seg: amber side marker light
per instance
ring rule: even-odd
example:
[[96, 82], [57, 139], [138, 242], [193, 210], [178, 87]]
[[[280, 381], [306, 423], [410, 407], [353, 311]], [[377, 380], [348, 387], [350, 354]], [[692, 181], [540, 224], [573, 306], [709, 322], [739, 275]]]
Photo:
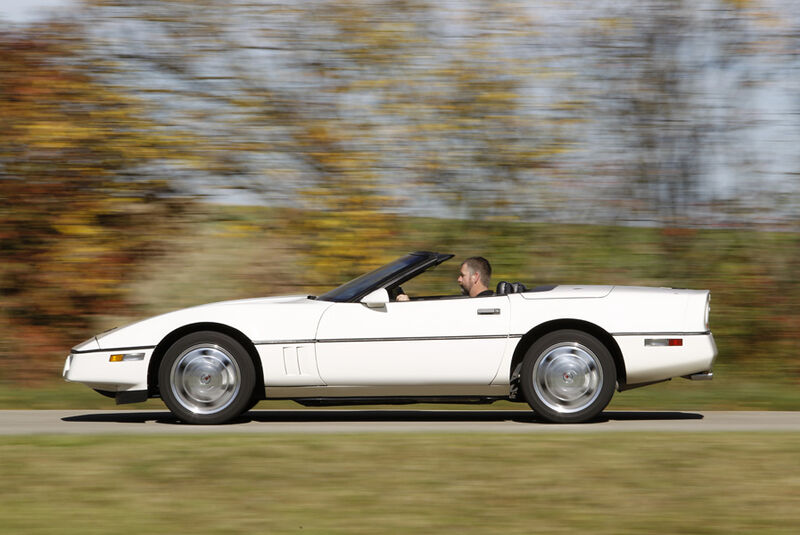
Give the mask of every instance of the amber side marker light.
[[663, 339], [645, 339], [644, 346], [651, 347], [676, 347], [683, 346], [683, 338], [665, 338]]
[[144, 359], [144, 353], [132, 353], [130, 354], [112, 354], [109, 358], [109, 362], [117, 362], [136, 361], [140, 361]]

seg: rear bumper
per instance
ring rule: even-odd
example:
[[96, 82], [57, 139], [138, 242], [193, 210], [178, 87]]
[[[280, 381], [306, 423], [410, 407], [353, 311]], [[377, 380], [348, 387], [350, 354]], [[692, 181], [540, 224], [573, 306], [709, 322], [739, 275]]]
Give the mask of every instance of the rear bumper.
[[[677, 377], [697, 375], [696, 379], [707, 379], [717, 354], [717, 349], [712, 333], [643, 333], [614, 335], [615, 340], [619, 346], [624, 359], [627, 384], [633, 384], [659, 381]], [[646, 340], [661, 339], [681, 339], [681, 345], [669, 346], [659, 346], [647, 345]]]

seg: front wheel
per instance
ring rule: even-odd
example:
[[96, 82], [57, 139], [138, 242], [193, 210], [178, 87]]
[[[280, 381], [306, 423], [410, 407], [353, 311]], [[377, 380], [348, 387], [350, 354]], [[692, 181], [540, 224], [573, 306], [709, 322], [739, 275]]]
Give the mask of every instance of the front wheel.
[[173, 414], [186, 423], [199, 424], [217, 424], [224, 423], [238, 416], [248, 409], [253, 397], [255, 386], [255, 367], [247, 351], [234, 338], [210, 330], [186, 335], [173, 344], [166, 352], [159, 369], [159, 386], [162, 399]]
[[616, 368], [609, 350], [596, 338], [582, 331], [572, 330], [560, 330], [548, 334], [539, 339], [528, 349], [521, 368], [520, 384], [524, 397], [535, 413], [547, 421], [561, 423], [574, 423], [586, 421], [598, 415], [610, 403], [616, 382]]

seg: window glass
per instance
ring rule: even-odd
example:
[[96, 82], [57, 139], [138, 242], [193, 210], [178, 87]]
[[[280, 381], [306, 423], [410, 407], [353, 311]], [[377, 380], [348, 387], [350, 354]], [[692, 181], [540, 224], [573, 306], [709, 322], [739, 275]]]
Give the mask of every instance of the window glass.
[[427, 299], [432, 298], [456, 298], [462, 295], [457, 282], [458, 274], [457, 267], [454, 268], [452, 264], [445, 263], [443, 266], [433, 267], [416, 277], [402, 283], [402, 291], [413, 300]]
[[350, 281], [320, 296], [316, 299], [325, 301], [348, 302], [368, 289], [392, 278], [392, 276], [420, 262], [424, 258], [418, 255], [409, 254], [379, 268], [373, 271]]

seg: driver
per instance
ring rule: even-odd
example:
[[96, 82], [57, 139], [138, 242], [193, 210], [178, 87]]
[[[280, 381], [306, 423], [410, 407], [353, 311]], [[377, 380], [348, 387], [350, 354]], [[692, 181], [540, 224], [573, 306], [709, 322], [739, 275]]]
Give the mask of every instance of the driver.
[[[480, 297], [493, 296], [494, 292], [488, 288], [491, 276], [491, 267], [489, 262], [483, 257], [469, 257], [461, 264], [459, 275], [457, 281], [461, 289], [463, 295], [467, 295], [471, 297]], [[399, 294], [395, 301], [409, 301], [408, 295], [404, 294]]]

